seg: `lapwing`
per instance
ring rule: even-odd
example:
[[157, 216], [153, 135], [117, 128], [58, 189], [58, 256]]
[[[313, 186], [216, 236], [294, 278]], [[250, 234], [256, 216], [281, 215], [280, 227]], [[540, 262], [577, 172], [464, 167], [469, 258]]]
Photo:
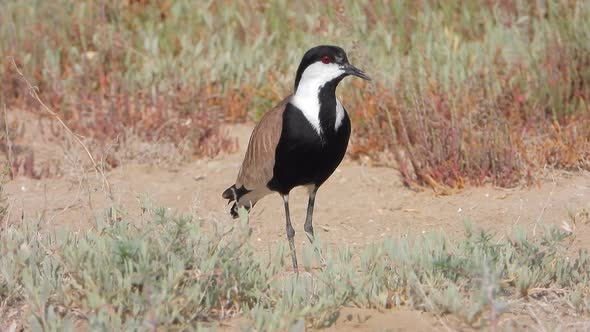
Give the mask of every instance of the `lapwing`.
[[294, 271], [298, 270], [294, 241], [295, 231], [291, 224], [289, 208], [289, 193], [294, 187], [305, 186], [308, 191], [308, 206], [304, 229], [311, 242], [314, 237], [312, 221], [315, 197], [319, 187], [330, 177], [342, 160], [346, 151], [351, 130], [350, 120], [345, 109], [335, 94], [337, 85], [347, 76], [353, 75], [369, 81], [369, 76], [349, 63], [345, 52], [341, 47], [322, 45], [310, 49], [304, 54], [296, 73], [294, 88], [294, 93], [284, 99], [272, 109], [265, 113], [252, 132], [244, 159], [235, 183], [223, 192], [222, 197], [234, 203], [231, 209], [231, 216], [238, 218], [238, 207], [244, 207], [248, 212], [263, 197], [274, 192], [278, 193], [283, 197], [286, 221], [286, 231], [291, 253]]

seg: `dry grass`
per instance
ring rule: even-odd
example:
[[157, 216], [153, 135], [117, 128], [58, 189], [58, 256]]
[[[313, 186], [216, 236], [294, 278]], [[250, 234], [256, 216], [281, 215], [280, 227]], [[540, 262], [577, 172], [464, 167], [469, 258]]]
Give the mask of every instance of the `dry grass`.
[[[442, 191], [489, 182], [506, 187], [533, 182], [543, 168], [589, 169], [590, 106], [590, 35], [590, 5], [585, 1], [557, 1], [544, 5], [523, 0], [473, 1], [406, 1], [387, 3], [371, 0], [328, 3], [296, 4], [281, 0], [270, 3], [235, 2], [202, 4], [189, 1], [84, 1], [74, 8], [65, 0], [48, 3], [30, 0], [3, 2], [0, 13], [0, 56], [12, 56], [39, 88], [41, 98], [78, 133], [93, 139], [94, 153], [114, 168], [121, 162], [115, 153], [108, 155], [107, 147], [124, 146], [131, 127], [134, 139], [175, 145], [186, 155], [212, 155], [235, 148], [234, 142], [218, 129], [221, 123], [255, 118], [291, 90], [292, 75], [300, 57], [307, 48], [320, 43], [336, 43], [348, 49], [353, 63], [367, 70], [375, 79], [371, 85], [353, 81], [340, 89], [354, 122], [354, 136], [349, 155], [356, 159], [367, 155], [376, 161], [397, 167], [408, 186], [431, 186]], [[1, 101], [11, 109], [36, 110], [36, 104], [26, 97], [27, 92], [8, 62], [0, 69], [2, 88]], [[30, 156], [21, 154], [14, 159], [31, 165]], [[28, 170], [24, 174], [40, 176], [41, 172]]]

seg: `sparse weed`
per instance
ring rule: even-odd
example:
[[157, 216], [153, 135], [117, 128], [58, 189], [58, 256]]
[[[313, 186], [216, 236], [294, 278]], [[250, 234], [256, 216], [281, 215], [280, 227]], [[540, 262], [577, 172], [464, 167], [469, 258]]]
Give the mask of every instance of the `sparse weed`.
[[[123, 220], [116, 223], [99, 222], [96, 230], [78, 236], [60, 229], [52, 233], [40, 232], [38, 225], [27, 223], [9, 227], [0, 234], [0, 315], [6, 317], [11, 310], [22, 310], [21, 319], [33, 330], [67, 330], [82, 325], [94, 330], [182, 330], [214, 325], [221, 321], [232, 322], [232, 318], [241, 317], [242, 327], [260, 330], [283, 330], [297, 325], [319, 327], [328, 326], [336, 320], [339, 309], [345, 305], [387, 309], [404, 306], [431, 312], [442, 319], [450, 318], [472, 326], [497, 326], [500, 317], [519, 317], [527, 314], [524, 305], [550, 306], [563, 317], [559, 323], [549, 318], [542, 323], [563, 327], [590, 314], [590, 255], [585, 250], [570, 256], [567, 250], [573, 234], [555, 229], [548, 229], [543, 236], [532, 238], [521, 230], [501, 239], [487, 232], [466, 229], [465, 239], [453, 241], [440, 234], [428, 234], [415, 239], [389, 239], [368, 247], [357, 255], [346, 247], [327, 252], [327, 265], [320, 269], [311, 269], [296, 275], [285, 270], [289, 255], [283, 246], [267, 255], [256, 254], [248, 242], [250, 231], [246, 219], [215, 234], [204, 234], [198, 223], [188, 218], [171, 218], [164, 209], [155, 209], [149, 213], [155, 219], [149, 226], [140, 228]], [[308, 261], [313, 261], [313, 249], [306, 246], [304, 254]]]
[[[114, 168], [119, 162], [115, 154], [108, 155], [104, 147], [115, 140], [125, 145], [127, 130], [147, 141], [168, 142], [185, 147], [185, 152], [209, 156], [235, 147], [218, 127], [224, 121], [240, 121], [250, 116], [254, 118], [291, 91], [292, 75], [304, 50], [320, 43], [340, 44], [349, 51], [351, 61], [371, 74], [375, 82], [370, 84], [353, 80], [341, 89], [354, 122], [353, 141], [349, 154], [354, 158], [369, 156], [382, 163], [398, 166], [405, 183], [410, 186], [431, 186], [438, 189], [490, 182], [504, 187], [533, 182], [539, 170], [546, 166], [569, 169], [589, 169], [590, 149], [590, 45], [590, 4], [586, 1], [561, 1], [542, 3], [521, 0], [481, 1], [342, 1], [337, 4], [318, 2], [306, 3], [233, 1], [229, 3], [181, 1], [81, 1], [72, 6], [70, 1], [11, 0], [0, 3], [0, 57], [14, 56], [21, 69], [38, 85], [42, 96], [78, 133], [96, 139], [96, 154]], [[3, 101], [11, 108], [35, 109], [8, 60], [0, 69]]]

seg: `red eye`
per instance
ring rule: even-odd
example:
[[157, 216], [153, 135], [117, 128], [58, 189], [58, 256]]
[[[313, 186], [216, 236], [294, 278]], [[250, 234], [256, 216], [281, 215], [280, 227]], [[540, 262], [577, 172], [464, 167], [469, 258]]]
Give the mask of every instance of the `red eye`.
[[321, 60], [324, 64], [328, 64], [332, 61], [330, 57], [328, 56], [323, 56], [321, 59]]

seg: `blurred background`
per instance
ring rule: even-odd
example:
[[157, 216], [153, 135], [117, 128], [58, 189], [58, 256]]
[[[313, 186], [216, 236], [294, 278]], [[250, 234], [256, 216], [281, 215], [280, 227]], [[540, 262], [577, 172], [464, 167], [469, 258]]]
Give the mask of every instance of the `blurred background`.
[[[590, 111], [590, 0], [393, 0], [296, 1], [82, 0], [0, 0], [0, 331], [176, 331], [211, 330], [299, 331], [386, 330], [590, 331]], [[320, 192], [314, 214], [317, 246], [308, 244], [303, 225], [308, 196], [304, 188], [293, 190], [290, 200], [302, 272], [292, 273], [279, 194], [261, 200], [248, 218], [233, 221], [220, 194], [235, 180], [251, 130], [264, 112], [293, 91], [294, 74], [305, 51], [321, 43], [343, 46], [351, 63], [367, 72], [374, 80], [345, 79], [336, 92], [352, 118], [352, 135], [347, 157]], [[319, 260], [318, 247], [327, 255]]]
[[348, 80], [337, 91], [353, 120], [353, 136], [348, 156], [368, 163], [396, 167], [406, 185], [457, 188], [489, 182], [507, 187], [534, 182], [538, 172], [547, 167], [573, 170], [590, 168], [590, 1], [526, 1], [522, 0], [434, 1], [247, 1], [127, 0], [123, 1], [5, 0], [0, 3], [0, 105], [4, 110], [1, 148], [11, 177], [22, 175], [39, 178], [67, 173], [67, 162], [53, 150], [56, 142], [68, 141], [63, 132], [29, 94], [27, 86], [17, 69], [38, 89], [40, 98], [82, 137], [105, 168], [112, 168], [129, 159], [145, 162], [173, 162], [234, 151], [238, 143], [225, 128], [232, 123], [257, 121], [262, 113], [292, 91], [295, 71], [304, 52], [317, 44], [336, 44], [348, 51], [350, 62], [366, 71], [374, 81]]

